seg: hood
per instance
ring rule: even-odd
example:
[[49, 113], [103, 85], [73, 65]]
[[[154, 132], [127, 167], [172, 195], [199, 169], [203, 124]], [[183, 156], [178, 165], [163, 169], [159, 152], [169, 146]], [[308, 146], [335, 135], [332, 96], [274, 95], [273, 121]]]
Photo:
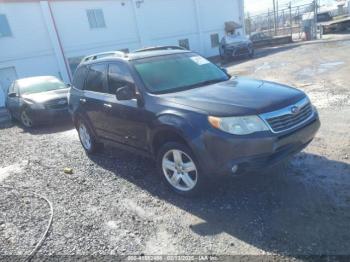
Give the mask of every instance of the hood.
[[45, 92], [36, 93], [30, 94], [24, 94], [23, 93], [22, 98], [27, 99], [33, 102], [38, 103], [45, 103], [58, 99], [67, 98], [69, 88], [65, 88], [67, 89], [62, 89]]
[[164, 99], [175, 104], [191, 107], [207, 113], [214, 116], [229, 116], [254, 115], [274, 111], [293, 104], [302, 99], [306, 96], [303, 92], [297, 89], [287, 86], [271, 82], [237, 77], [224, 82], [219, 83], [176, 93], [164, 95]]
[[229, 36], [225, 36], [225, 44], [228, 45], [232, 45], [247, 44], [251, 43], [250, 39], [248, 39], [248, 38], [244, 36], [234, 35], [227, 35]]

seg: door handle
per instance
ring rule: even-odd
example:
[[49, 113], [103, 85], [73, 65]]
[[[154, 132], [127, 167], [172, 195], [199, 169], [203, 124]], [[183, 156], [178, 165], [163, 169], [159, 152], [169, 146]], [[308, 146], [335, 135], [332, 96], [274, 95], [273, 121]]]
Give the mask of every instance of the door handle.
[[112, 108], [112, 105], [110, 104], [104, 103], [104, 107], [111, 108]]
[[82, 98], [80, 98], [80, 102], [82, 103], [86, 103], [86, 99]]

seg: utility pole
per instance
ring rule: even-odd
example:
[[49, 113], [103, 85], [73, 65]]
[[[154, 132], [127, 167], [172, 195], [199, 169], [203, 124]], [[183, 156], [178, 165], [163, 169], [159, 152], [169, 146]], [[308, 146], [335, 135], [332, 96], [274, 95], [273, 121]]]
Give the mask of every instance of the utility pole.
[[279, 2], [280, 1], [276, 0], [276, 12], [277, 20], [276, 18], [277, 22], [276, 20], [277, 28], [278, 30], [279, 28]]
[[273, 0], [273, 5], [274, 19], [274, 34], [276, 37], [277, 33], [277, 25], [276, 21], [277, 23], [276, 18], [276, 5], [275, 0]]
[[268, 16], [267, 20], [268, 28], [269, 36], [271, 33], [271, 29], [270, 14], [270, 8], [268, 8]]
[[317, 12], [318, 14], [317, 9], [317, 0], [314, 0], [313, 3], [314, 7], [313, 5], [314, 9], [314, 24], [313, 28], [314, 38], [317, 39]]
[[290, 24], [290, 32], [292, 38], [293, 36], [293, 27], [292, 12], [292, 6], [290, 1], [289, 3], [289, 10]]

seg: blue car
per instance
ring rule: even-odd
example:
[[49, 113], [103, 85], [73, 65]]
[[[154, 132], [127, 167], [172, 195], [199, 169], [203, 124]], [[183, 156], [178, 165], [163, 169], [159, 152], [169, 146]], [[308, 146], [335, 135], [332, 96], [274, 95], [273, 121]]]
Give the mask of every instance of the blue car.
[[291, 155], [298, 153], [312, 141], [320, 126], [320, 122], [317, 111], [305, 93], [295, 88], [271, 82], [240, 77], [231, 77], [226, 71], [193, 52], [179, 49], [165, 50], [158, 49], [141, 51], [127, 54], [117, 53], [83, 62], [78, 66], [69, 95], [69, 108], [83, 147], [89, 155], [102, 149], [105, 144], [113, 145], [151, 158], [156, 162], [157, 170], [164, 182], [174, 191], [183, 195], [194, 195], [205, 190], [212, 180], [232, 174], [239, 174], [272, 166]]

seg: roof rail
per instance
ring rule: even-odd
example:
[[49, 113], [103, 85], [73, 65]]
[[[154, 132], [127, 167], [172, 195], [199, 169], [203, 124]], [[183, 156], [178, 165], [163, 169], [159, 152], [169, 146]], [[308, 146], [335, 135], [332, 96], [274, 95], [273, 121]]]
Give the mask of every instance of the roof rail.
[[120, 51], [108, 51], [110, 52], [105, 52], [94, 54], [85, 57], [81, 60], [81, 64], [82, 63], [95, 60], [106, 57], [111, 56], [121, 57], [125, 57], [126, 55], [124, 52]]
[[179, 46], [156, 46], [154, 47], [150, 47], [139, 49], [134, 51], [134, 53], [150, 51], [168, 50], [188, 50], [184, 48]]

